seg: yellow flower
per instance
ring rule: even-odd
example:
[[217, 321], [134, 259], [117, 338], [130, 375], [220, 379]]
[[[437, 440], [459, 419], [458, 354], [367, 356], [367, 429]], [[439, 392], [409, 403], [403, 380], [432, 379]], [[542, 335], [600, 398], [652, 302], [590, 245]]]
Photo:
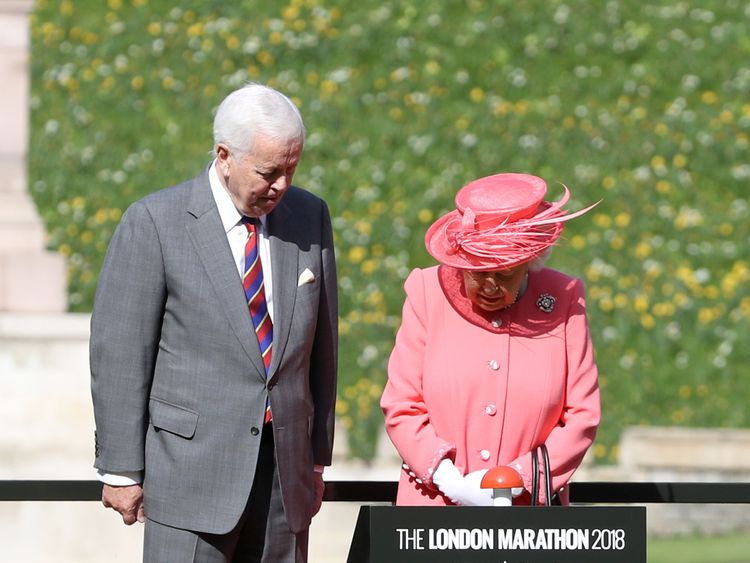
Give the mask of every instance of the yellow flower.
[[653, 310], [655, 316], [664, 318], [665, 317], [672, 317], [675, 313], [676, 309], [674, 303], [662, 302], [654, 305]]
[[226, 46], [231, 50], [235, 50], [239, 47], [240, 43], [239, 39], [236, 36], [232, 35], [226, 39]]
[[295, 20], [299, 15], [299, 10], [298, 6], [291, 5], [286, 7], [282, 11], [282, 18], [287, 21]]
[[131, 87], [135, 90], [141, 90], [144, 84], [144, 80], [143, 77], [139, 76], [136, 76], [132, 78], [131, 83]]
[[481, 102], [484, 98], [485, 94], [483, 90], [478, 87], [476, 87], [471, 90], [469, 95], [471, 100], [476, 103]]
[[666, 162], [663, 156], [659, 155], [655, 155], [651, 160], [651, 166], [653, 169], [664, 168]]
[[687, 417], [684, 411], [682, 410], [677, 410], [672, 412], [671, 417], [672, 421], [677, 424], [683, 423], [686, 421]]
[[73, 4], [70, 0], [66, 0], [62, 2], [61, 1], [59, 9], [62, 16], [69, 16], [73, 14]]
[[326, 79], [321, 82], [320, 89], [322, 93], [326, 94], [330, 94], [334, 93], [338, 90], [338, 86], [333, 80]]
[[274, 61], [273, 56], [268, 52], [264, 50], [261, 50], [256, 57], [261, 64], [262, 65], [267, 67], [272, 65]]
[[635, 249], [635, 254], [637, 258], [642, 259], [650, 255], [651, 253], [651, 249], [650, 245], [644, 242], [639, 242]]
[[594, 446], [594, 454], [597, 459], [601, 459], [606, 457], [607, 455], [607, 446], [604, 446], [606, 445], [600, 443], [596, 443]]
[[621, 212], [616, 215], [615, 220], [615, 224], [619, 227], [625, 227], [630, 224], [631, 218], [629, 214], [625, 212]]
[[615, 179], [611, 176], [605, 176], [602, 181], [602, 185], [605, 189], [609, 190], [613, 188], [616, 184], [616, 183]]
[[148, 26], [147, 27], [147, 31], [150, 35], [154, 35], [155, 36], [160, 34], [161, 32], [161, 23], [157, 22], [150, 22]]
[[366, 255], [366, 249], [361, 246], [354, 246], [349, 249], [348, 257], [349, 261], [356, 264], [362, 261]]
[[718, 101], [718, 97], [716, 93], [712, 91], [705, 91], [701, 96], [701, 101], [708, 105], [713, 105]]
[[580, 235], [574, 235], [571, 240], [571, 245], [573, 249], [579, 250], [583, 249], [586, 245], [586, 238]]
[[734, 117], [732, 113], [731, 112], [727, 110], [723, 110], [719, 115], [719, 117], [720, 121], [724, 124], [729, 124], [733, 122], [734, 121]]
[[656, 190], [661, 194], [666, 194], [670, 192], [672, 187], [671, 183], [669, 181], [665, 180], [659, 180], [656, 184]]
[[375, 260], [371, 259], [367, 259], [362, 262], [360, 268], [362, 273], [366, 275], [370, 275], [374, 273], [377, 269], [377, 264]]
[[646, 313], [646, 314], [641, 315], [641, 325], [645, 328], [649, 329], [654, 327], [655, 323], [655, 321], [654, 317], [650, 314]]
[[433, 214], [431, 210], [426, 208], [424, 208], [420, 210], [418, 214], [418, 218], [421, 223], [427, 223], [431, 221], [433, 217]]
[[437, 61], [433, 60], [429, 60], [425, 65], [425, 70], [428, 74], [433, 75], [437, 74], [440, 70], [440, 65]]
[[683, 168], [685, 167], [687, 163], [687, 159], [685, 155], [678, 153], [673, 157], [673, 165], [677, 168]]
[[602, 228], [606, 228], [610, 227], [612, 222], [610, 216], [600, 213], [594, 214], [593, 220], [594, 224]]
[[369, 215], [374, 216], [381, 215], [386, 209], [386, 203], [380, 200], [378, 200], [373, 202], [369, 204], [368, 211]]
[[189, 38], [202, 36], [204, 28], [202, 22], [198, 22], [193, 24], [188, 27], [186, 32]]

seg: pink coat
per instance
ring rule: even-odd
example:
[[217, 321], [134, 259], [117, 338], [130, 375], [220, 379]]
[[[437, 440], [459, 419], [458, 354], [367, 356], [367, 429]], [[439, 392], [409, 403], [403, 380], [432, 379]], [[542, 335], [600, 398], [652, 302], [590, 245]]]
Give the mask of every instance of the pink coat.
[[600, 418], [600, 403], [597, 373], [587, 321], [582, 281], [549, 269], [529, 273], [527, 290], [515, 305], [497, 314], [500, 328], [483, 328], [465, 320], [448, 301], [438, 281], [437, 267], [413, 270], [405, 283], [406, 296], [402, 321], [388, 365], [388, 380], [381, 399], [387, 431], [404, 462], [396, 500], [398, 505], [438, 505], [451, 504], [432, 485], [431, 475], [442, 457], [455, 455], [455, 465], [464, 473], [500, 465], [513, 465], [523, 477], [528, 491], [531, 487], [531, 449], [544, 442], [548, 447], [555, 491], [566, 485], [594, 439]]

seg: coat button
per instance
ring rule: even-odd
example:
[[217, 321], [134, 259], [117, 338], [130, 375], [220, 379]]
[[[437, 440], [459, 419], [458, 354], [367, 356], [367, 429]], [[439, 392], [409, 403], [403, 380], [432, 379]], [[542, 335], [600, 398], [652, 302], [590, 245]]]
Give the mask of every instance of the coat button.
[[490, 457], [490, 453], [488, 450], [484, 449], [480, 451], [480, 456], [482, 460], [487, 461], [488, 461]]
[[258, 428], [256, 427], [252, 427], [250, 431], [253, 436], [257, 436], [260, 432]]
[[489, 404], [484, 407], [484, 412], [489, 416], [493, 416], [496, 414], [497, 410], [496, 406], [493, 404]]
[[488, 361], [488, 366], [493, 370], [498, 370], [500, 366], [498, 362], [497, 361], [493, 359], [493, 360]]
[[503, 322], [501, 318], [499, 318], [492, 321], [491, 322], [492, 326], [495, 328], [499, 328], [502, 326]]

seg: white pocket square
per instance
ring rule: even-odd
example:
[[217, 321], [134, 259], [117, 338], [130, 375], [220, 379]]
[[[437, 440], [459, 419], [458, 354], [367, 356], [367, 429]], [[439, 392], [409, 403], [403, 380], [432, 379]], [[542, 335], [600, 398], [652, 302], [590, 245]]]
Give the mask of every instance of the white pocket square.
[[305, 267], [305, 270], [299, 275], [297, 287], [299, 287], [306, 284], [311, 283], [315, 280], [315, 276], [311, 270]]

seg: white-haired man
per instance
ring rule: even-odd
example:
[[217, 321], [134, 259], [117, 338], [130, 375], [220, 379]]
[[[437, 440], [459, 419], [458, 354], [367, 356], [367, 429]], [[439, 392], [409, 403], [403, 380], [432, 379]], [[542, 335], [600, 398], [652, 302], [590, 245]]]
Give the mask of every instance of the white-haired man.
[[200, 175], [175, 187], [153, 193], [128, 208], [111, 241], [99, 281], [92, 319], [90, 359], [97, 434], [95, 467], [103, 484], [103, 504], [120, 512], [126, 524], [145, 520], [144, 561], [163, 563], [250, 561], [305, 562], [310, 520], [320, 507], [323, 494], [322, 468], [331, 463], [337, 363], [337, 293], [332, 231], [327, 206], [320, 198], [290, 184], [303, 150], [305, 131], [299, 111], [285, 95], [264, 85], [250, 84], [229, 94], [219, 106], [214, 121], [214, 159]]

